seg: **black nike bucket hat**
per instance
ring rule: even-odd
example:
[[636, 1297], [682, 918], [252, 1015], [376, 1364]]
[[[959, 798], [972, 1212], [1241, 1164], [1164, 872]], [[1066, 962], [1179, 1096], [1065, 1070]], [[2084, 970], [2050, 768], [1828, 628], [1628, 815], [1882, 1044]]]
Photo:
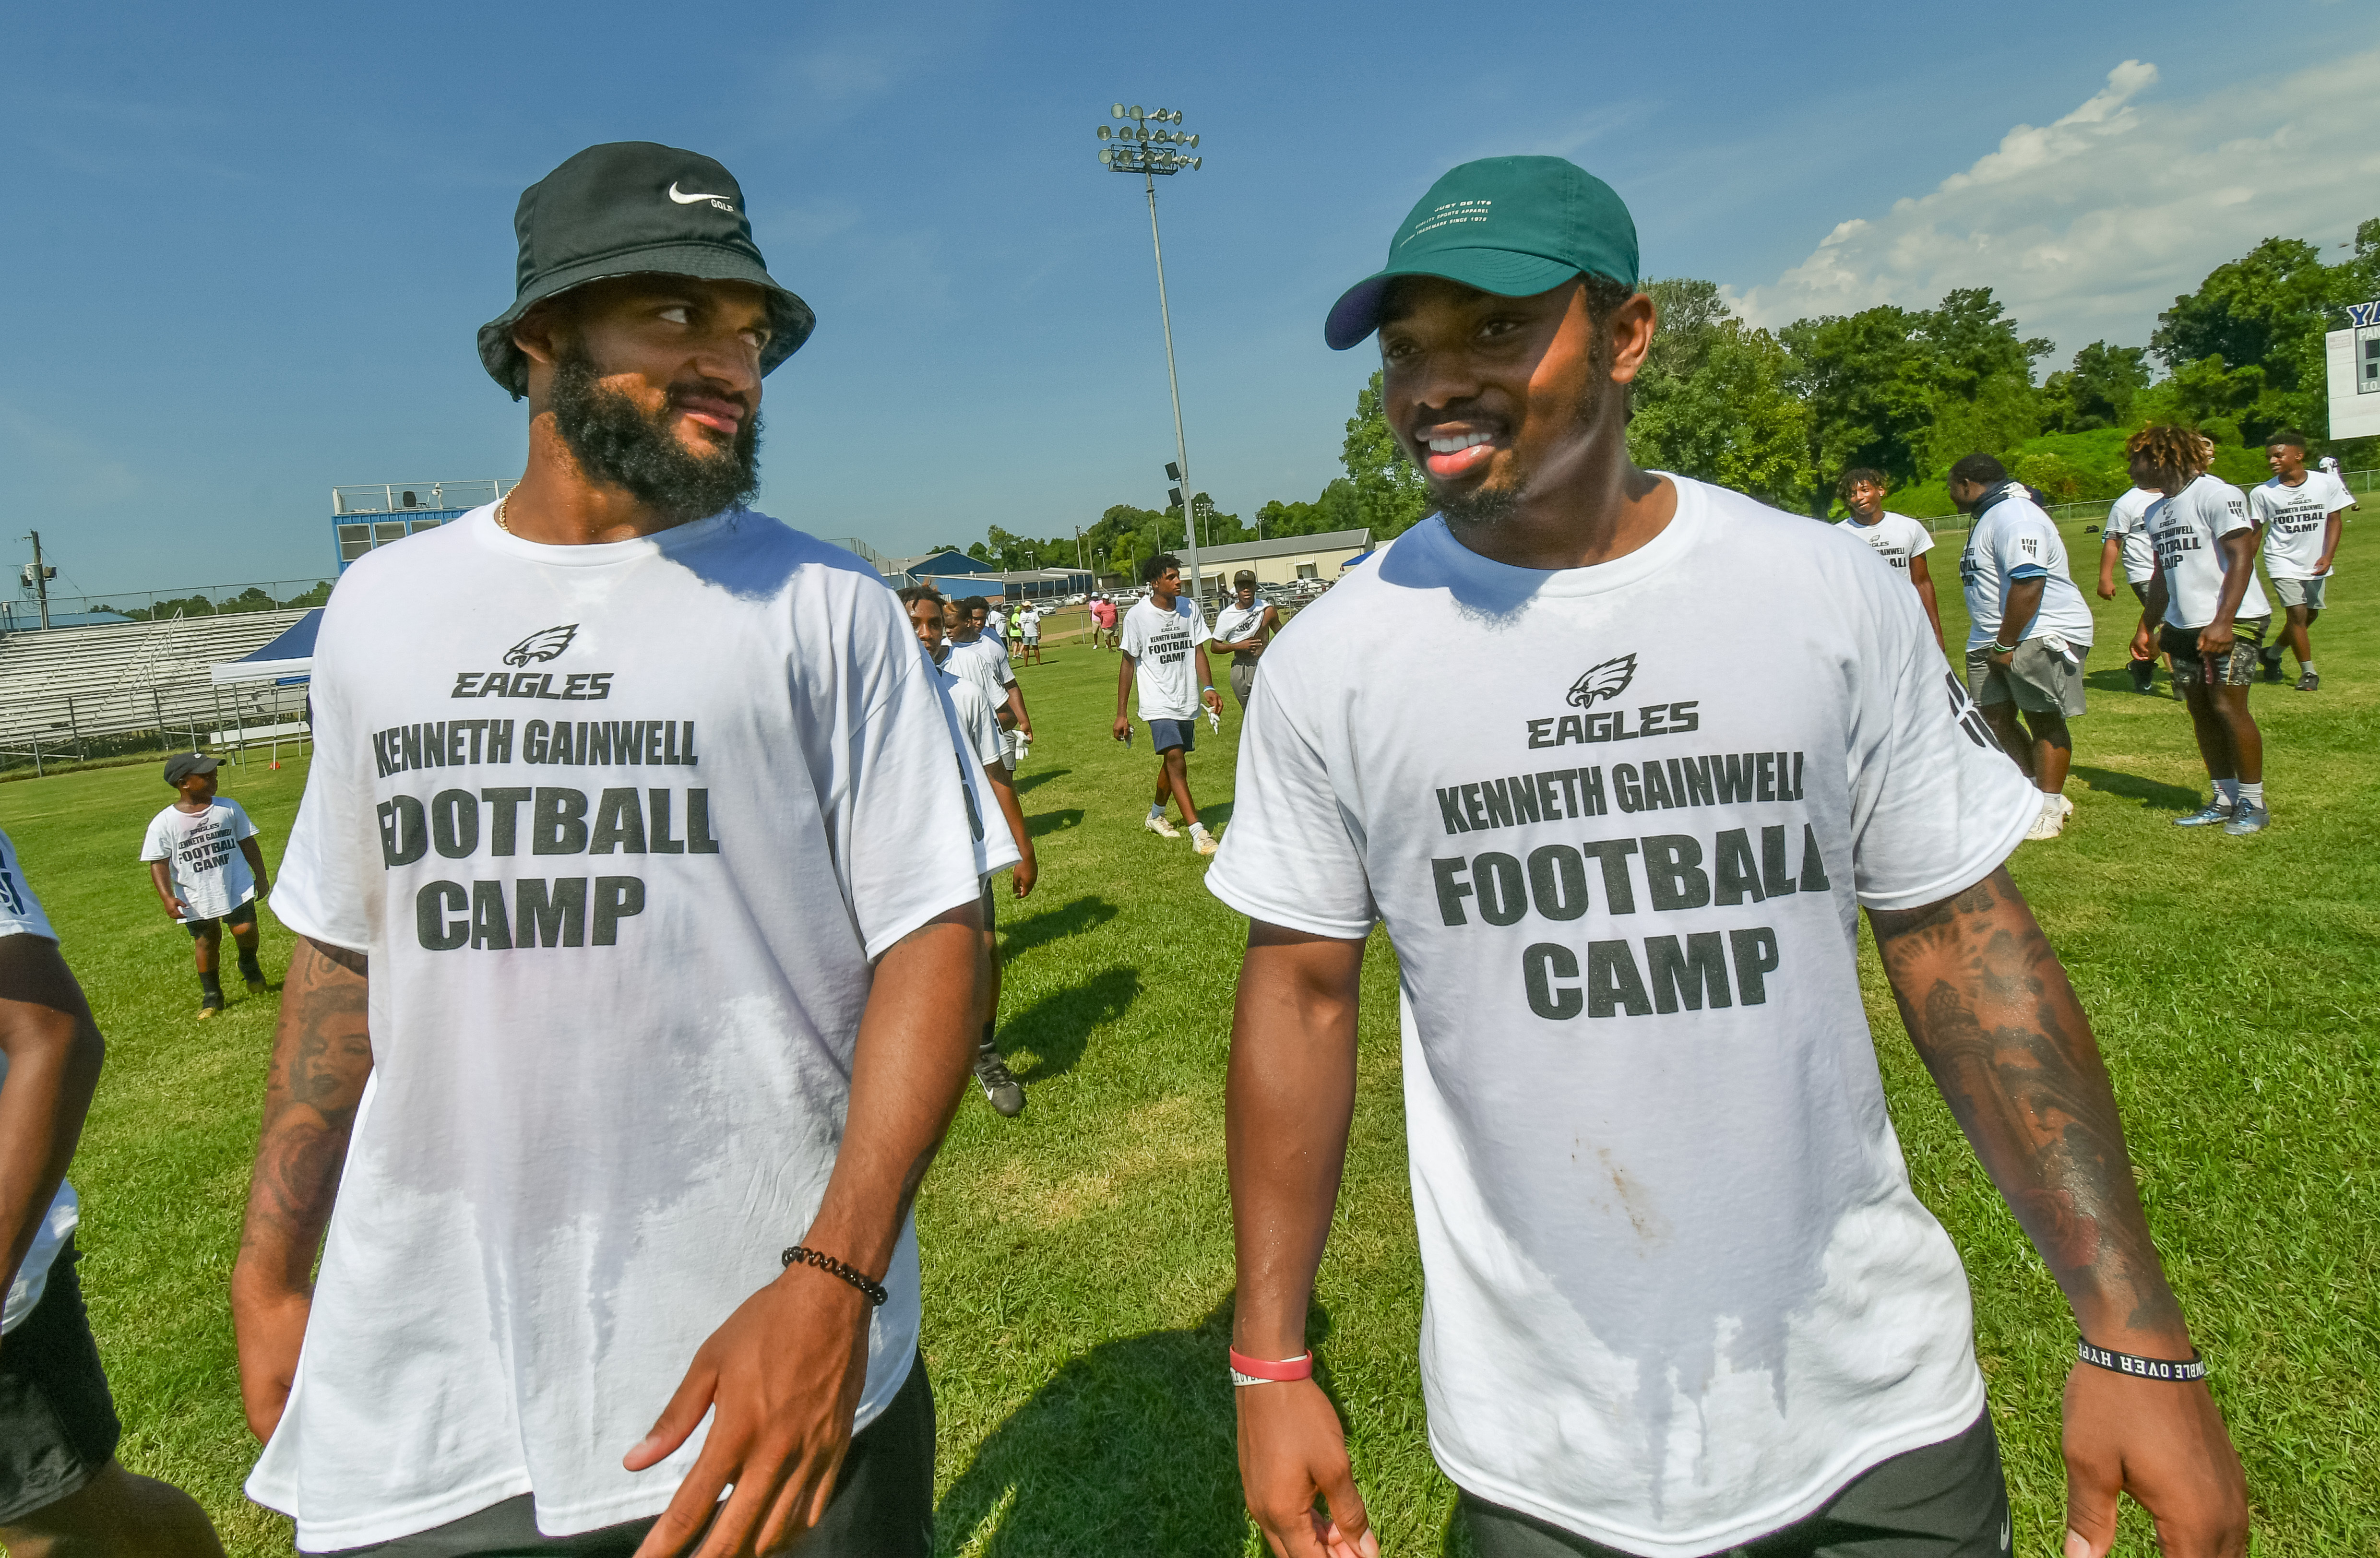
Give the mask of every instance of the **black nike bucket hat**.
[[637, 274], [662, 274], [752, 283], [767, 293], [773, 331], [759, 364], [764, 376], [801, 347], [815, 327], [815, 313], [805, 301], [772, 279], [753, 239], [739, 185], [722, 164], [699, 153], [650, 142], [618, 142], [593, 146], [577, 153], [522, 193], [514, 220], [518, 242], [516, 298], [509, 309], [477, 332], [479, 357], [492, 378], [518, 400], [528, 390], [528, 363], [511, 337], [515, 325], [531, 305], [597, 279]]

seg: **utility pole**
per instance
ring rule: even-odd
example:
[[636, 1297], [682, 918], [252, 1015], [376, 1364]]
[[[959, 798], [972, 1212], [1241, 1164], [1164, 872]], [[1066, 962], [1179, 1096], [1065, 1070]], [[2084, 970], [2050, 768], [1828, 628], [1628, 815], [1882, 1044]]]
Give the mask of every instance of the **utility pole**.
[[1163, 127], [1179, 126], [1184, 116], [1179, 110], [1145, 111], [1140, 104], [1113, 104], [1111, 118], [1131, 122], [1121, 129], [1103, 125], [1097, 127], [1097, 140], [1111, 143], [1099, 149], [1099, 161], [1111, 171], [1143, 173], [1148, 208], [1177, 445], [1177, 466], [1184, 500], [1189, 594], [1194, 601], [1199, 600], [1198, 538], [1189, 502], [1191, 488], [1163, 268], [1153, 176], [1199, 168], [1204, 158], [1184, 154], [1197, 146], [1200, 138], [1164, 127], [1153, 132], [1148, 128], [1151, 120]]
[[44, 566], [39, 531], [33, 531], [28, 536], [32, 545], [33, 562], [23, 577], [36, 589], [42, 629], [47, 630], [52, 627], [47, 594], [47, 580], [55, 575], [55, 569]]

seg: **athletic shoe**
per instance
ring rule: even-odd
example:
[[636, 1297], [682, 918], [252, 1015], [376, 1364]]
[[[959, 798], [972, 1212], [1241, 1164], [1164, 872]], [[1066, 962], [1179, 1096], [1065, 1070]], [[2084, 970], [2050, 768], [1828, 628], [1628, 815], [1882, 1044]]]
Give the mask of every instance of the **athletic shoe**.
[[201, 1008], [198, 1015], [199, 1020], [206, 1020], [225, 1009], [225, 1000], [220, 994], [210, 994], [203, 995]]
[[2198, 812], [2173, 820], [2173, 826], [2198, 827], [2229, 822], [2234, 815], [2235, 806], [2218, 795]]
[[2266, 807], [2247, 805], [2243, 802], [2234, 818], [2224, 827], [2226, 835], [2239, 836], [2259, 833], [2268, 828], [2270, 824], [2269, 811]]
[[1193, 831], [1194, 851], [1200, 856], [1213, 856], [1220, 847], [1218, 837], [1202, 827]]
[[2282, 682], [2286, 679], [2281, 660], [2277, 656], [2263, 660], [2263, 681], [2275, 685]]
[[1009, 1070], [1002, 1055], [995, 1047], [982, 1046], [973, 1065], [973, 1072], [988, 1101], [997, 1113], [1004, 1117], [1014, 1117], [1022, 1113], [1026, 1105], [1026, 1096], [1023, 1089]]
[[2152, 694], [2155, 691], [2155, 661], [2131, 661], [2128, 667], [2131, 677], [2134, 691], [2139, 694]]
[[1173, 827], [1167, 819], [1160, 815], [1147, 818], [1144, 824], [1147, 830], [1166, 838], [1181, 837], [1179, 830]]
[[253, 992], [263, 992], [267, 987], [265, 977], [260, 966], [243, 961], [239, 967], [239, 971], [249, 990]]
[[2305, 671], [2295, 685], [2295, 690], [2311, 692], [2319, 690], [2319, 675], [2311, 671]]
[[2046, 796], [2035, 821], [2024, 836], [2028, 840], [2044, 840], [2056, 837], [2062, 832], [2066, 813], [2061, 796]]

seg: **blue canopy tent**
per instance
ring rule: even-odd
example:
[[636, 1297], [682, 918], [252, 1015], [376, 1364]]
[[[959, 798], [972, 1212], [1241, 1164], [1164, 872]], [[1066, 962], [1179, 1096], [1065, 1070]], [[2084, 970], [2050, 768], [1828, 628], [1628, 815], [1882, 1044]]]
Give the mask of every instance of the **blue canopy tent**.
[[315, 607], [268, 643], [240, 659], [210, 666], [210, 680], [215, 685], [268, 681], [283, 686], [304, 685], [310, 680], [312, 653], [323, 612]]

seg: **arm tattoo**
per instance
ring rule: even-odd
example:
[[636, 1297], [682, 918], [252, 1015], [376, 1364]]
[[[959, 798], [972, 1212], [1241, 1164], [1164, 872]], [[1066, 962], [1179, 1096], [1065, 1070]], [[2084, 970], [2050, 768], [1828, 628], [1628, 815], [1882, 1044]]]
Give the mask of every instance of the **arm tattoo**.
[[262, 1124], [242, 1236], [242, 1250], [285, 1265], [294, 1282], [303, 1284], [328, 1222], [355, 1114], [372, 1065], [368, 1022], [368, 965], [361, 955], [302, 938], [285, 980], [283, 1011], [271, 1065]]
[[2135, 1330], [2179, 1330], [2182, 1321], [2141, 1211], [2107, 1073], [2067, 976], [2004, 868], [1961, 894], [1924, 908], [1869, 915], [1899, 1008], [1915, 1046], [1983, 1163], [2086, 1325], [2101, 1318]]

